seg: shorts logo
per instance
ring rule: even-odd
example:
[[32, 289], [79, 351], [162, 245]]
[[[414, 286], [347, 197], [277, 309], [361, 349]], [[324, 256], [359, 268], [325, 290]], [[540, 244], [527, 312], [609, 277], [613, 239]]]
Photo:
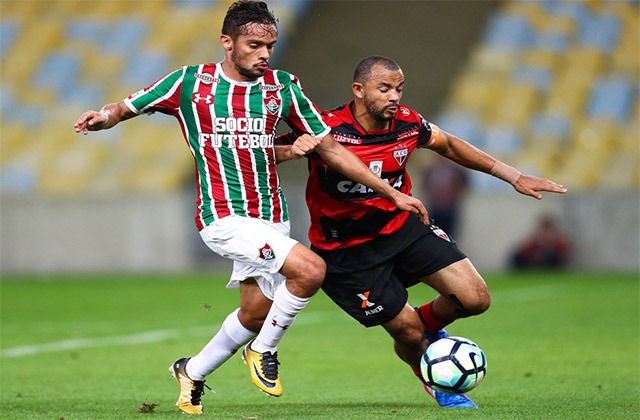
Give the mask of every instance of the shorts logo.
[[449, 242], [451, 241], [446, 232], [445, 232], [441, 229], [438, 227], [434, 225], [431, 225], [431, 229], [435, 234], [443, 239], [447, 240]]
[[271, 260], [275, 258], [275, 255], [269, 244], [265, 244], [262, 248], [259, 249], [259, 257], [265, 260]]
[[357, 295], [362, 301], [362, 303], [361, 308], [364, 309], [375, 305], [375, 303], [369, 301], [368, 299], [370, 292], [371, 291], [365, 291], [367, 292], [357, 294]]

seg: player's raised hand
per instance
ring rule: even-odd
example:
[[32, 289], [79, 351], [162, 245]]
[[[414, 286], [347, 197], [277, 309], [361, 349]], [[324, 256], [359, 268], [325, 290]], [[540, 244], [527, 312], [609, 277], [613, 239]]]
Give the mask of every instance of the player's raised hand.
[[74, 125], [75, 133], [82, 133], [86, 135], [90, 131], [97, 131], [111, 128], [120, 122], [136, 116], [137, 114], [130, 110], [122, 100], [121, 102], [108, 104], [99, 111], [90, 110], [85, 112], [79, 117]]
[[305, 133], [296, 139], [291, 148], [290, 152], [293, 159], [299, 159], [312, 152], [320, 144], [322, 140], [321, 138], [313, 137]]
[[541, 192], [550, 192], [563, 194], [567, 192], [567, 189], [561, 185], [547, 179], [523, 174], [512, 184], [516, 190], [522, 194], [531, 196], [539, 200], [543, 198]]
[[108, 115], [105, 111], [100, 111], [88, 110], [81, 115], [74, 124], [74, 128], [76, 133], [83, 133], [85, 136], [90, 131], [97, 131], [106, 128], [106, 124], [108, 123]]

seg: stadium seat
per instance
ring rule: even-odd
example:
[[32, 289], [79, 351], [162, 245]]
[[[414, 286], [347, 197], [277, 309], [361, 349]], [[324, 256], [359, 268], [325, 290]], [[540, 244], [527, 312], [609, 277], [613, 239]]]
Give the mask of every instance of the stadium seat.
[[536, 34], [535, 39], [533, 43], [535, 48], [543, 50], [549, 50], [555, 53], [561, 53], [565, 51], [568, 47], [570, 43], [567, 34], [557, 31], [544, 31]]
[[171, 65], [171, 60], [165, 52], [161, 51], [146, 51], [137, 54], [129, 59], [121, 77], [122, 83], [126, 86], [130, 86], [136, 88], [146, 87], [157, 80], [168, 72], [172, 70]]
[[470, 60], [470, 66], [473, 68], [475, 72], [482, 74], [491, 74], [496, 76], [509, 74], [518, 62], [518, 57], [515, 55], [503, 49], [495, 49], [485, 45], [481, 45], [473, 51]]
[[[587, 108], [587, 113], [590, 118], [607, 119], [611, 119], [619, 123], [625, 122], [628, 118], [632, 108], [634, 91], [630, 82], [624, 77], [615, 75], [611, 76], [604, 76], [598, 79], [591, 93]], [[638, 93], [636, 88], [636, 95]]]
[[531, 45], [534, 38], [534, 30], [531, 25], [526, 16], [516, 13], [500, 12], [492, 16], [482, 39], [482, 43], [492, 49], [503, 49], [512, 52], [517, 52]]
[[534, 86], [536, 90], [543, 93], [549, 90], [553, 80], [553, 74], [549, 69], [542, 66], [524, 66], [522, 65], [515, 68], [512, 73], [512, 80], [517, 84], [528, 84]]
[[101, 50], [109, 54], [121, 54], [125, 56], [137, 55], [140, 45], [144, 40], [147, 35], [149, 30], [147, 22], [137, 17], [131, 17], [129, 18], [121, 18], [107, 28], [109, 36], [103, 38], [99, 44]]
[[33, 194], [37, 189], [38, 180], [36, 168], [37, 164], [33, 163], [33, 159], [25, 154], [21, 154], [7, 165], [3, 165], [0, 169], [0, 188], [3, 194]]
[[487, 127], [484, 136], [484, 148], [488, 153], [500, 158], [504, 158], [508, 159], [517, 155], [522, 147], [523, 143], [522, 137], [515, 126], [505, 125], [492, 125]]
[[567, 17], [577, 22], [579, 25], [591, 19], [591, 13], [585, 2], [575, 1], [542, 1], [541, 3], [543, 7], [545, 7], [549, 15], [561, 17]]
[[518, 81], [514, 81], [505, 89], [502, 97], [496, 103], [494, 115], [489, 121], [501, 124], [511, 125], [517, 127], [524, 127], [531, 115], [535, 112], [539, 105], [539, 99], [540, 95], [535, 85], [531, 84], [518, 83]]
[[67, 52], [51, 51], [42, 61], [34, 79], [34, 84], [37, 89], [52, 90], [59, 94], [69, 89], [73, 89], [72, 86], [79, 77], [81, 69], [81, 58], [74, 52]]
[[553, 78], [557, 76], [556, 72], [561, 65], [563, 65], [563, 57], [559, 54], [551, 50], [535, 48], [524, 51], [520, 54], [518, 62], [513, 67], [517, 65], [522, 66], [528, 66], [548, 69], [551, 73]]
[[27, 144], [26, 140], [29, 132], [29, 126], [25, 124], [11, 120], [3, 121], [2, 128], [2, 138], [0, 158], [0, 167], [5, 167], [11, 162], [22, 152], [26, 149]]
[[14, 43], [19, 34], [21, 27], [20, 23], [18, 21], [7, 19], [3, 19], [0, 28], [0, 59], [4, 59], [6, 51], [13, 46]]
[[483, 140], [482, 131], [482, 126], [475, 114], [470, 112], [456, 111], [450, 111], [442, 114], [432, 121], [442, 129], [455, 135], [481, 148], [481, 141]]
[[94, 46], [100, 46], [105, 38], [110, 35], [107, 22], [102, 18], [82, 16], [70, 21], [65, 28], [65, 35], [68, 41], [79, 41]]
[[475, 113], [482, 119], [491, 114], [493, 109], [504, 93], [505, 89], [505, 81], [492, 75], [478, 74], [470, 74], [462, 77], [455, 82], [450, 96], [449, 96], [447, 108], [455, 107], [463, 111], [470, 111]]
[[581, 46], [589, 48], [593, 47], [601, 51], [607, 52], [613, 50], [618, 40], [620, 32], [620, 22], [617, 15], [610, 13], [594, 14], [580, 22], [579, 33], [579, 42]]
[[571, 124], [568, 118], [564, 115], [558, 113], [548, 114], [539, 113], [531, 117], [528, 131], [530, 135], [542, 140], [545, 139], [563, 139], [566, 141], [570, 137], [571, 131]]

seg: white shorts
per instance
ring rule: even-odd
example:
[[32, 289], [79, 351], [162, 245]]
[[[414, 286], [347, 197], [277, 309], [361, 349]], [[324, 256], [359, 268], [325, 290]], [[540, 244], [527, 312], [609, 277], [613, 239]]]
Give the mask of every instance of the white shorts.
[[264, 295], [272, 300], [276, 289], [286, 278], [279, 272], [291, 250], [298, 242], [290, 237], [290, 221], [275, 223], [260, 219], [236, 216], [228, 216], [214, 222], [201, 230], [200, 235], [204, 242], [210, 249], [223, 257], [233, 260], [233, 271], [227, 288], [239, 288], [239, 282], [249, 278], [255, 278]]

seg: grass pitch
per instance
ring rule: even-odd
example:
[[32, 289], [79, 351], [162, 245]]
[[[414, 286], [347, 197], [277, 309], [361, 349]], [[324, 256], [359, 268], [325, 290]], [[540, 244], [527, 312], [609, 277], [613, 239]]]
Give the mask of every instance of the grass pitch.
[[[315, 296], [280, 345], [281, 376], [285, 392], [281, 398], [269, 398], [252, 385], [246, 368], [237, 354], [206, 381], [217, 392], [203, 395], [204, 418], [241, 419], [628, 419], [640, 416], [640, 339], [638, 274], [530, 273], [518, 274], [484, 275], [494, 298], [492, 306], [484, 315], [459, 321], [448, 328], [450, 334], [468, 337], [481, 345], [489, 360], [486, 380], [469, 394], [481, 408], [477, 410], [439, 409], [407, 367], [393, 353], [391, 340], [381, 328], [365, 329], [336, 308], [322, 292]], [[85, 276], [40, 278], [4, 277], [1, 284], [0, 418], [69, 420], [104, 419], [185, 419], [175, 406], [179, 385], [171, 378], [167, 367], [178, 357], [193, 355], [208, 341], [226, 315], [238, 305], [238, 291], [224, 289], [226, 275], [189, 274], [172, 276]], [[418, 285], [411, 290], [411, 303], [420, 304], [435, 296], [429, 288]]]

